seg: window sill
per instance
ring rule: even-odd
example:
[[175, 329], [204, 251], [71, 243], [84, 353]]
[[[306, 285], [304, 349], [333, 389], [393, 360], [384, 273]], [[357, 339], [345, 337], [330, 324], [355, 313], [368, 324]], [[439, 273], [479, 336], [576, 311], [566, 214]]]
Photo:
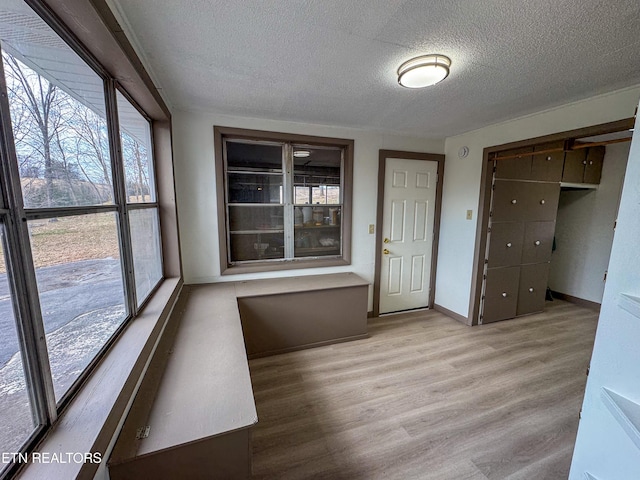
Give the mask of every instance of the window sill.
[[291, 260], [287, 261], [249, 264], [245, 264], [234, 266], [228, 266], [221, 271], [221, 275], [231, 275], [275, 271], [294, 270], [299, 269], [318, 268], [336, 266], [342, 266], [351, 265], [350, 261], [343, 258], [333, 258], [329, 259], [299, 260]]
[[[138, 317], [130, 323], [47, 434], [36, 448], [36, 452], [62, 455], [66, 461], [67, 453], [99, 453], [104, 464], [107, 450], [130, 405], [183, 284], [182, 278], [173, 277], [164, 280]], [[100, 464], [53, 463], [29, 463], [15, 476], [21, 480], [42, 479], [94, 478]]]

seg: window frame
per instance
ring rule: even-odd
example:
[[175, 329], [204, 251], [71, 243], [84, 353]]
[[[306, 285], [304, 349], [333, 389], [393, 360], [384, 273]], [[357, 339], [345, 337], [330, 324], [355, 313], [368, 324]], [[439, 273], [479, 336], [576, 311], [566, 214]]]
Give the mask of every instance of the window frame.
[[[214, 145], [218, 234], [220, 271], [222, 275], [229, 275], [247, 273], [351, 265], [352, 198], [354, 146], [354, 140], [348, 139], [256, 130], [222, 126], [214, 126]], [[285, 157], [291, 154], [287, 145], [303, 145], [311, 147], [337, 147], [343, 149], [341, 186], [342, 186], [342, 208], [341, 212], [342, 232], [341, 248], [342, 252], [340, 256], [288, 258], [268, 261], [244, 261], [239, 264], [232, 264], [229, 260], [228, 226], [227, 185], [224, 146], [225, 140], [235, 140], [251, 142], [268, 142], [285, 144], [283, 153]], [[283, 179], [290, 175], [293, 179], [293, 172], [283, 172]], [[293, 186], [291, 185], [292, 195], [294, 195]], [[293, 162], [289, 167], [293, 169]], [[291, 203], [295, 201], [294, 196]]]
[[[92, 54], [52, 10], [40, 0], [24, 0], [25, 4], [97, 75], [103, 85], [107, 134], [109, 142], [109, 158], [113, 188], [113, 204], [41, 208], [25, 208], [24, 204], [7, 95], [0, 95], [0, 156], [3, 160], [0, 169], [0, 222], [5, 228], [5, 257], [20, 346], [24, 361], [28, 394], [32, 405], [34, 427], [31, 434], [23, 444], [21, 451], [31, 451], [66, 409], [130, 323], [138, 317], [167, 277], [166, 270], [175, 271], [175, 265], [166, 266], [164, 247], [166, 230], [162, 224], [161, 204], [164, 200], [159, 185], [160, 169], [156, 147], [160, 144], [163, 165], [167, 160], [165, 128], [170, 124], [170, 115], [161, 101], [153, 120], [116, 79]], [[79, 215], [88, 215], [110, 211], [116, 215], [126, 314], [118, 327], [106, 341], [69, 388], [57, 401], [54, 393], [36, 277], [27, 224], [30, 220]], [[120, 92], [150, 124], [150, 161], [153, 173], [154, 202], [131, 204], [127, 202], [124, 165], [120, 136], [116, 91]], [[160, 247], [161, 277], [139, 305], [136, 297], [133, 259], [128, 211], [139, 209], [154, 209], [157, 215]], [[0, 474], [0, 479], [12, 476], [21, 465], [7, 465]], [[0, 93], [6, 93], [7, 88], [4, 69], [0, 63]], [[154, 138], [157, 129], [161, 132], [162, 139]], [[141, 96], [141, 91], [135, 91], [137, 97]]]

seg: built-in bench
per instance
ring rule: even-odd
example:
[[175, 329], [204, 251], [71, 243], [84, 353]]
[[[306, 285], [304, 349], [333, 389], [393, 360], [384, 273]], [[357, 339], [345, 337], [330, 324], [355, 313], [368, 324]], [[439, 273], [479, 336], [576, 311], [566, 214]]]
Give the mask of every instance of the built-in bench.
[[250, 428], [258, 421], [253, 395], [247, 358], [267, 355], [366, 337], [368, 283], [353, 273], [342, 273], [287, 278], [186, 286], [175, 310], [175, 316], [163, 337], [126, 420], [109, 461], [109, 473], [112, 480], [147, 478], [161, 479], [182, 478], [232, 479], [250, 477], [251, 469]]

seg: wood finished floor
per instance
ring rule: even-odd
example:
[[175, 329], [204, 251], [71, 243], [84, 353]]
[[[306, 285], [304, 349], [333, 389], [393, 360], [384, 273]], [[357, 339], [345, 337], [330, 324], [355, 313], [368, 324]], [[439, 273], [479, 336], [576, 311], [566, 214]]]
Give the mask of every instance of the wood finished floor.
[[545, 313], [477, 327], [467, 327], [435, 311], [388, 316], [370, 320], [368, 339], [252, 360], [250, 366], [259, 421], [253, 432], [253, 479], [414, 479], [455, 480], [532, 479], [548, 480], [567, 479], [597, 321], [596, 312], [559, 300], [548, 302]]

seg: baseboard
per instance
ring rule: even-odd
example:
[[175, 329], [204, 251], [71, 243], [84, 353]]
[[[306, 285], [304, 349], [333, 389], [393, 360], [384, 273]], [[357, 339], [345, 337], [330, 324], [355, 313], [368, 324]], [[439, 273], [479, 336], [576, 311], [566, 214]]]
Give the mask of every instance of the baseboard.
[[369, 338], [369, 334], [365, 333], [352, 336], [336, 338], [317, 342], [274, 350], [264, 351], [247, 355], [247, 358], [250, 360], [297, 351], [302, 350], [310, 349], [323, 346], [341, 343]]
[[583, 299], [577, 297], [552, 290], [551, 293], [553, 298], [564, 300], [577, 305], [594, 310], [599, 312], [601, 307], [599, 303]]
[[373, 311], [368, 311], [367, 314], [367, 318], [373, 318], [374, 316], [374, 315]]
[[437, 311], [462, 323], [466, 325], [470, 325], [468, 318], [462, 315], [456, 313], [448, 309], [437, 304], [434, 304], [433, 308]]

